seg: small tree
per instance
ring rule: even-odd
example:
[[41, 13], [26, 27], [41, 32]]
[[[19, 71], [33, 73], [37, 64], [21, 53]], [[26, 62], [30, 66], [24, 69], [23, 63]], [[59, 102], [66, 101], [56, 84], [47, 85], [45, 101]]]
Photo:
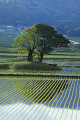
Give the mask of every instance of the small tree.
[[20, 35], [16, 37], [14, 42], [13, 47], [15, 47], [15, 51], [18, 51], [19, 54], [27, 54], [28, 51], [28, 61], [32, 61], [33, 59], [33, 54], [35, 47], [36, 49], [38, 37], [36, 33], [36, 30], [34, 26], [31, 27], [27, 27], [29, 28], [24, 29]]
[[55, 49], [53, 48], [62, 47], [68, 47], [69, 42], [70, 43], [68, 39], [63, 36], [62, 34], [58, 34], [57, 31], [55, 31], [53, 27], [45, 24], [36, 24], [35, 27], [36, 27], [36, 31], [39, 37], [39, 40], [37, 41], [38, 43], [39, 49], [38, 47], [39, 55], [39, 61], [42, 62], [44, 54], [46, 54], [52, 51], [53, 50]]

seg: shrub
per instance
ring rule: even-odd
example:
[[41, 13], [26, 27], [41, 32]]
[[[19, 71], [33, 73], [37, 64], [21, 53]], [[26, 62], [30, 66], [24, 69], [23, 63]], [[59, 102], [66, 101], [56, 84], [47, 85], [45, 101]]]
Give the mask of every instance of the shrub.
[[49, 64], [43, 63], [34, 63], [30, 62], [32, 63], [20, 63], [22, 64], [18, 63], [14, 64], [11, 66], [11, 68], [16, 69], [20, 69], [33, 70], [47, 70], [45, 71], [52, 70], [61, 70], [61, 67], [56, 65], [57, 66], [54, 65], [50, 66]]

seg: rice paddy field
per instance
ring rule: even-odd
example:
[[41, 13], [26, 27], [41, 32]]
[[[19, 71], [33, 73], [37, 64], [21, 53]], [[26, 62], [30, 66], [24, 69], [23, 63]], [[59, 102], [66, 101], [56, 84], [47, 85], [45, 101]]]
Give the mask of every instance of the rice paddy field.
[[57, 77], [17, 77], [8, 77], [6, 78], [0, 78], [0, 119], [3, 120], [79, 120], [80, 118], [80, 80], [78, 79], [59, 78]]
[[[20, 57], [17, 53], [11, 52], [11, 45], [13, 42], [16, 35], [21, 34], [19, 33], [10, 31], [4, 32], [1, 33], [1, 30], [0, 32], [0, 120], [80, 120], [80, 49], [75, 48], [74, 50], [71, 48], [63, 48], [57, 49], [49, 54], [44, 56], [43, 63], [44, 64], [40, 64], [36, 63], [36, 64], [27, 62], [27, 55]], [[80, 38], [75, 38], [70, 37], [70, 39], [80, 42], [79, 41]], [[38, 60], [37, 56], [34, 56], [34, 61]], [[54, 64], [57, 64], [57, 66], [54, 70]]]

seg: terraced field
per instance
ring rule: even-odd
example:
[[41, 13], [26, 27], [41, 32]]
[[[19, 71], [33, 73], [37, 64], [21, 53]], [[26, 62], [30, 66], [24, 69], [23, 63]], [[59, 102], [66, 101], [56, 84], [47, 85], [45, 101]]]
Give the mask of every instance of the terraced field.
[[[63, 48], [57, 49], [51, 53], [45, 56], [44, 55], [43, 64], [38, 69], [36, 63], [36, 69], [34, 69], [35, 67], [34, 63], [30, 63], [31, 70], [30, 68], [28, 69], [29, 62], [28, 64], [27, 61], [27, 55], [21, 57], [16, 53], [11, 52], [11, 44], [16, 34], [17, 33], [13, 33], [7, 32], [0, 36], [0, 120], [80, 120], [80, 49], [75, 49], [75, 50], [68, 48]], [[53, 64], [57, 64], [61, 69], [57, 70], [59, 69], [54, 70], [48, 69], [50, 66], [53, 66]], [[38, 60], [37, 56], [34, 56], [34, 61]], [[47, 65], [45, 63], [48, 65], [44, 67], [43, 65]], [[47, 69], [43, 69], [41, 68], [46, 68]], [[23, 67], [24, 65], [25, 69]], [[7, 39], [6, 37], [7, 34]], [[9, 44], [4, 44], [7, 43]], [[16, 68], [18, 69], [13, 69]]]

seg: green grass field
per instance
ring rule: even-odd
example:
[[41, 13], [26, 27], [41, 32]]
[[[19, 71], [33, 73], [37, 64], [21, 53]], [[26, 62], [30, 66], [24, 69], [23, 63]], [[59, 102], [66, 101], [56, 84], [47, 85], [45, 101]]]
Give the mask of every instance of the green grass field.
[[[12, 64], [14, 66], [18, 64], [16, 63], [20, 64], [17, 66], [20, 67], [20, 66], [25, 64], [26, 63], [27, 65], [27, 55], [26, 55], [22, 57], [16, 53], [15, 52], [11, 52], [11, 45], [14, 41], [14, 39], [19, 33], [20, 35], [20, 32], [12, 31], [5, 31], [1, 32], [0, 30], [0, 66], [1, 64], [5, 63], [5, 64], [9, 65], [7, 64], [11, 65]], [[57, 48], [57, 50], [56, 48], [54, 52], [53, 50], [50, 54], [44, 56], [43, 62], [45, 63], [45, 62], [49, 63], [48, 62], [50, 63], [57, 62], [63, 62], [68, 63], [66, 62], [76, 63], [80, 63], [80, 51], [79, 47], [77, 50], [77, 48], [73, 50], [72, 48]], [[38, 69], [38, 64], [37, 67], [35, 64], [34, 67], [35, 68], [35, 65], [37, 69], [32, 70], [33, 65], [31, 63], [30, 67], [32, 65], [32, 66], [30, 69], [26, 69], [26, 74], [27, 73], [31, 73], [29, 74], [34, 73], [34, 74], [37, 73], [35, 74], [40, 73], [38, 74], [42, 73], [45, 74], [43, 73], [48, 74], [46, 73], [50, 74], [48, 73], [53, 74], [57, 72], [58, 71], [54, 72], [49, 69], [49, 65], [48, 68], [46, 70], [40, 69], [42, 68]], [[17, 70], [14, 71], [15, 70], [10, 69], [6, 72], [8, 73], [10, 72], [11, 74], [13, 70], [14, 72], [14, 73], [18, 72], [22, 74], [23, 72], [24, 74], [25, 70], [23, 70], [23, 69], [19, 71]], [[7, 66], [2, 65], [1, 67], [1, 68], [0, 72], [3, 73], [4, 73], [5, 70], [3, 70], [2, 71], [2, 66], [3, 66], [3, 69], [5, 68], [9, 68]], [[73, 65], [61, 65], [61, 67], [67, 67], [65, 68], [73, 67]], [[36, 56], [35, 55], [33, 60], [35, 61], [38, 61], [38, 57]], [[75, 68], [80, 68], [80, 65], [74, 65]], [[74, 37], [75, 42], [77, 40], [79, 40], [79, 38], [76, 38]], [[46, 68], [45, 65], [44, 67]], [[71, 39], [73, 39], [72, 37]]]
[[9, 44], [9, 45], [13, 43], [14, 42], [14, 38], [21, 33], [17, 31], [0, 31], [0, 46], [3, 45], [7, 44], [5, 45]]

